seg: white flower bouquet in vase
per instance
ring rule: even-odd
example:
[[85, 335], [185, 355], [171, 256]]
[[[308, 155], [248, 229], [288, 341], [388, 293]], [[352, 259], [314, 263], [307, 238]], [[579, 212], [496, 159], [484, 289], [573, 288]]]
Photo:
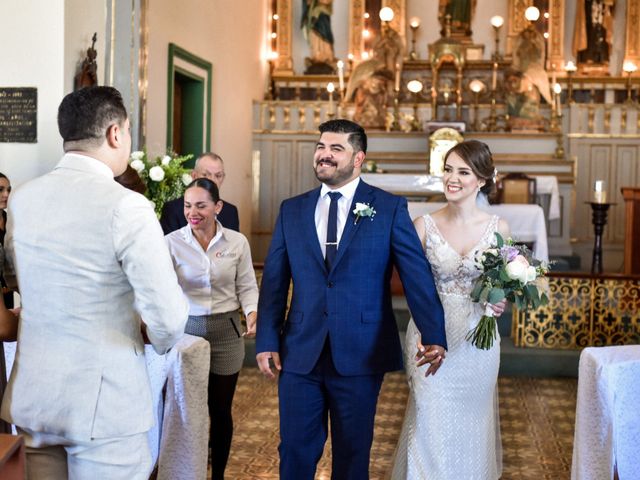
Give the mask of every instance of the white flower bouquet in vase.
[[178, 156], [174, 153], [165, 155], [161, 157], [159, 156], [152, 160], [148, 158], [146, 151], [135, 151], [131, 153], [130, 161], [130, 165], [140, 176], [146, 186], [145, 196], [154, 204], [154, 210], [159, 217], [166, 202], [182, 196], [184, 192], [185, 186], [191, 182], [190, 170], [183, 167], [184, 163], [191, 159], [193, 155]]

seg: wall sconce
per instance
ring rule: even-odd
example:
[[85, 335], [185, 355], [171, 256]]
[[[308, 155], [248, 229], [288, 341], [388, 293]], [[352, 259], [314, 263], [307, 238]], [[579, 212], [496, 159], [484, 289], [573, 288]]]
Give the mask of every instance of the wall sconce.
[[503, 17], [498, 15], [491, 17], [490, 21], [495, 33], [495, 48], [494, 52], [492, 56], [492, 60], [501, 60], [502, 56], [499, 51], [499, 32], [504, 23]]
[[627, 75], [626, 83], [627, 95], [626, 103], [632, 103], [631, 90], [631, 78], [632, 74], [638, 70], [638, 67], [631, 61], [628, 60], [623, 63], [623, 70]]
[[474, 118], [473, 127], [474, 131], [479, 131], [480, 124], [479, 121], [479, 94], [486, 89], [486, 85], [482, 81], [478, 79], [473, 79], [469, 84], [469, 88], [474, 96]]
[[416, 33], [420, 26], [421, 22], [420, 18], [416, 17], [412, 17], [409, 22], [410, 28], [412, 33], [412, 37], [411, 41], [412, 45], [411, 50], [408, 57], [412, 60], [418, 60], [419, 56], [415, 48], [416, 42]]
[[414, 108], [413, 118], [411, 122], [411, 131], [422, 131], [422, 126], [418, 118], [418, 105], [419, 95], [423, 88], [423, 84], [421, 81], [413, 79], [407, 83], [407, 89], [413, 94], [414, 98], [414, 103], [413, 110]]
[[567, 103], [570, 104], [574, 103], [573, 96], [573, 91], [572, 78], [573, 74], [577, 71], [577, 68], [573, 61], [568, 61], [564, 68], [567, 74], [568, 80], [568, 84]]

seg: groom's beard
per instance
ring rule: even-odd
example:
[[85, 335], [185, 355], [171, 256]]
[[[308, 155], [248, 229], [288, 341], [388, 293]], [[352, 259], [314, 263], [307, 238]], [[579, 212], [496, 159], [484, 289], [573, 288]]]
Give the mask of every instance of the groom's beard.
[[[337, 162], [326, 158], [321, 158], [315, 161], [314, 170], [317, 179], [321, 182], [329, 186], [339, 185], [352, 177], [355, 169], [354, 161], [355, 157], [355, 153], [351, 158], [348, 164], [341, 168], [337, 168]], [[321, 162], [329, 163], [331, 166], [324, 166], [319, 171], [319, 163]]]

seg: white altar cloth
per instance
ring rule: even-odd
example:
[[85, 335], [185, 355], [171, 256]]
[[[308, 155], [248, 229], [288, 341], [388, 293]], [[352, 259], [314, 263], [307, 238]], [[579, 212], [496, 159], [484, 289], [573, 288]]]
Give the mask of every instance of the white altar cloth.
[[[511, 230], [511, 234], [514, 239], [521, 242], [533, 242], [533, 253], [534, 257], [540, 260], [548, 261], [548, 245], [544, 213], [541, 207], [535, 204], [495, 204], [482, 207], [489, 213], [497, 215], [507, 221]], [[438, 202], [408, 202], [409, 213], [412, 219], [438, 210], [446, 205], [446, 203]]]
[[640, 345], [596, 347], [585, 348], [580, 357], [574, 443], [571, 480], [604, 480], [613, 479], [615, 467], [620, 479], [640, 479]]
[[[205, 479], [207, 475], [209, 424], [207, 400], [207, 390], [210, 361], [210, 344], [202, 338], [185, 334], [167, 355], [157, 355], [150, 344], [145, 346], [145, 356], [150, 380], [156, 425], [150, 430], [148, 435], [153, 464], [158, 463], [158, 480], [171, 480], [183, 478]], [[14, 362], [16, 342], [5, 342], [4, 346], [7, 372], [8, 377]]]
[[[422, 175], [410, 174], [400, 174], [386, 173], [382, 174], [370, 173], [361, 174], [361, 177], [365, 182], [391, 192], [402, 194], [421, 193], [443, 193], [444, 189], [442, 179], [442, 177], [423, 174]], [[552, 175], [529, 175], [536, 180], [536, 189], [537, 195], [550, 195], [549, 206], [547, 214], [549, 220], [560, 219], [560, 195], [557, 177]]]

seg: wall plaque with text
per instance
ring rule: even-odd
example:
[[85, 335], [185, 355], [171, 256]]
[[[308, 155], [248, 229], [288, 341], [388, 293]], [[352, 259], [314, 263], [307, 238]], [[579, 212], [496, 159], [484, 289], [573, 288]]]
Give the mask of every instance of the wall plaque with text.
[[0, 143], [37, 143], [37, 89], [28, 87], [19, 87], [15, 88], [5, 87], [0, 87]]

